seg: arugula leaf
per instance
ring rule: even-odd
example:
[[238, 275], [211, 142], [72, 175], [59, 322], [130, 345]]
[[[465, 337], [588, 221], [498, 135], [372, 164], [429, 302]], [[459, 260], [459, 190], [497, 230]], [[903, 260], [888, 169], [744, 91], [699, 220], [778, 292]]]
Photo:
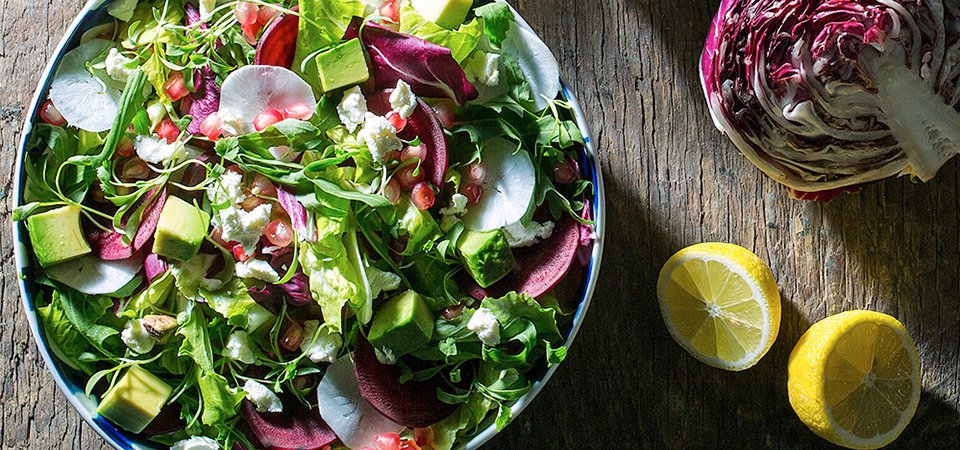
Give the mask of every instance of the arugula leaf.
[[207, 327], [207, 321], [199, 305], [195, 303], [187, 310], [181, 313], [178, 318], [180, 326], [177, 331], [178, 335], [182, 336], [183, 340], [177, 355], [190, 357], [204, 373], [212, 373], [214, 369], [214, 359]]
[[80, 333], [96, 348], [106, 355], [113, 355], [103, 344], [108, 338], [120, 334], [116, 329], [98, 323], [106, 314], [109, 309], [113, 306], [113, 302], [108, 298], [103, 296], [88, 296], [66, 286], [61, 286], [54, 291], [53, 302], [59, 302], [62, 306], [64, 314]]
[[245, 393], [243, 390], [231, 388], [225, 378], [219, 374], [197, 371], [197, 381], [203, 401], [203, 409], [201, 421], [206, 426], [222, 426], [231, 418], [237, 415], [240, 404], [245, 397]]
[[253, 332], [261, 326], [275, 319], [274, 315], [268, 310], [254, 301], [240, 278], [234, 277], [222, 288], [212, 291], [200, 288], [199, 293], [201, 297], [205, 298], [212, 309], [227, 319], [229, 325], [246, 329], [249, 332]]
[[450, 49], [453, 57], [457, 63], [462, 63], [477, 47], [484, 32], [484, 25], [483, 20], [476, 19], [460, 26], [458, 30], [451, 30], [440, 26], [426, 19], [413, 7], [411, 2], [404, 2], [401, 8], [400, 17], [400, 32], [418, 37]]

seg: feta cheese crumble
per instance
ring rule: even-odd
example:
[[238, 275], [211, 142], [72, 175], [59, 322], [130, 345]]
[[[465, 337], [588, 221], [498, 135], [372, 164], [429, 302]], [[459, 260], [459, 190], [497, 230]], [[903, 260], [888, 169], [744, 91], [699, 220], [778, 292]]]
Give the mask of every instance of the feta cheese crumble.
[[221, 108], [217, 113], [218, 117], [221, 119], [223, 134], [227, 136], [238, 136], [248, 134], [254, 131], [250, 124], [238, 113], [228, 108]]
[[499, 85], [499, 65], [500, 55], [495, 53], [490, 53], [479, 51], [469, 58], [464, 69], [469, 77], [487, 86], [495, 86]]
[[366, 100], [361, 91], [359, 86], [355, 86], [345, 92], [342, 100], [337, 109], [340, 120], [350, 133], [354, 133], [364, 122], [368, 111]]
[[219, 446], [216, 441], [210, 438], [202, 436], [194, 436], [187, 439], [181, 440], [175, 443], [171, 446], [171, 450], [219, 450]]
[[396, 131], [387, 119], [369, 112], [366, 113], [364, 125], [358, 136], [361, 141], [365, 142], [375, 162], [376, 161], [381, 161], [389, 152], [401, 149], [403, 145], [402, 141], [396, 136]]
[[115, 48], [111, 48], [105, 60], [105, 70], [108, 76], [112, 79], [119, 82], [126, 83], [129, 76], [133, 73], [135, 69], [125, 67], [129, 64], [133, 63], [133, 59], [124, 56]]
[[468, 199], [465, 195], [458, 193], [452, 194], [450, 205], [447, 207], [441, 208], [440, 213], [445, 216], [461, 216], [467, 212], [467, 207]]
[[489, 309], [481, 307], [475, 311], [468, 323], [467, 328], [476, 334], [485, 346], [495, 346], [499, 344], [500, 340], [500, 325], [496, 317]]
[[247, 379], [242, 388], [246, 395], [246, 399], [253, 403], [258, 412], [264, 412], [277, 413], [282, 412], [283, 406], [281, 401], [277, 395], [267, 387], [260, 383], [253, 380]]
[[229, 336], [225, 345], [225, 349], [224, 356], [230, 359], [247, 364], [255, 363], [256, 359], [251, 349], [248, 334], [243, 331], [235, 331]]
[[549, 221], [542, 224], [535, 221], [531, 221], [530, 225], [524, 226], [518, 221], [503, 228], [506, 239], [511, 248], [524, 247], [529, 247], [541, 241], [549, 238], [552, 234], [555, 226], [553, 222]]
[[246, 211], [238, 205], [245, 199], [241, 188], [242, 178], [237, 172], [225, 172], [221, 177], [218, 183], [212, 184], [207, 191], [207, 195], [214, 204], [223, 208], [218, 211], [217, 220], [219, 225], [222, 229], [222, 238], [226, 241], [234, 241], [240, 244], [247, 255], [252, 255], [264, 230], [271, 220], [272, 204], [262, 204], [250, 211]]
[[144, 326], [142, 319], [127, 320], [121, 335], [121, 339], [135, 354], [144, 354], [150, 352], [154, 347], [156, 340], [151, 337]]
[[169, 144], [157, 138], [150, 136], [138, 136], [135, 141], [135, 147], [137, 155], [143, 160], [149, 163], [156, 164], [166, 163], [182, 153], [184, 145], [179, 141]]
[[304, 322], [304, 340], [300, 343], [300, 348], [303, 353], [307, 355], [309, 359], [315, 363], [324, 362], [334, 362], [342, 344], [339, 334], [332, 332], [325, 328], [320, 328], [320, 323], [316, 320], [309, 320]]
[[261, 280], [270, 283], [275, 283], [280, 280], [280, 277], [270, 264], [270, 263], [264, 260], [251, 258], [243, 262], [237, 262], [235, 265], [235, 275], [241, 278], [251, 278]]
[[411, 86], [402, 80], [398, 80], [396, 87], [390, 95], [389, 100], [392, 108], [401, 118], [406, 119], [412, 115], [418, 105], [417, 98], [411, 89]]

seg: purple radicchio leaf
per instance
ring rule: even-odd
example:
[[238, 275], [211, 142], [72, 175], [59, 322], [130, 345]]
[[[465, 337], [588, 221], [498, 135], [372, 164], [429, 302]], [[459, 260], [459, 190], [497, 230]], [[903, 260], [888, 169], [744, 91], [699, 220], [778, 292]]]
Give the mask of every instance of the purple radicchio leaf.
[[279, 286], [271, 284], [266, 284], [262, 286], [252, 286], [248, 288], [248, 293], [254, 301], [274, 314], [279, 314], [284, 297], [284, 292]]
[[278, 186], [277, 190], [279, 203], [291, 219], [291, 226], [296, 231], [300, 238], [311, 242], [316, 240], [316, 232], [315, 228], [309, 219], [309, 215], [306, 209], [296, 198], [294, 194], [282, 187]]
[[283, 291], [288, 305], [294, 307], [305, 306], [314, 301], [309, 290], [308, 278], [303, 272], [298, 272], [286, 283], [279, 286]]
[[424, 97], [449, 98], [461, 105], [478, 97], [478, 91], [467, 79], [465, 73], [453, 57], [449, 49], [417, 37], [397, 32], [372, 22], [368, 23], [361, 27], [359, 19], [354, 19], [347, 31], [345, 38], [350, 39], [360, 36], [370, 56], [377, 90], [387, 89], [395, 87], [399, 79], [409, 84], [416, 95]]
[[149, 253], [144, 260], [144, 272], [148, 282], [152, 282], [156, 278], [165, 273], [168, 269], [168, 264], [155, 253]]
[[190, 107], [190, 114], [193, 118], [187, 129], [188, 132], [193, 135], [200, 134], [200, 126], [204, 119], [218, 110], [220, 101], [220, 89], [216, 83], [216, 76], [213, 70], [209, 66], [205, 66], [201, 69], [194, 70], [195, 88], [195, 92], [191, 93], [193, 101]]

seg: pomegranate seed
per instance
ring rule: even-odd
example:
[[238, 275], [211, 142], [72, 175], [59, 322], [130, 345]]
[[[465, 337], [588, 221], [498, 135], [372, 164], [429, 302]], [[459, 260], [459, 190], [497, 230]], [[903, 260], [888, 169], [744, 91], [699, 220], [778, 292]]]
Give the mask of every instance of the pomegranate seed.
[[[394, 174], [393, 179], [397, 180], [398, 183], [402, 190], [407, 190], [411, 188], [416, 184], [424, 180], [424, 170], [417, 171], [417, 164], [408, 164], [400, 167]], [[418, 173], [414, 174], [415, 170]]]
[[258, 19], [259, 8], [255, 3], [241, 1], [236, 4], [234, 12], [238, 22], [244, 25], [252, 25], [257, 23]]
[[241, 208], [248, 212], [253, 210], [262, 204], [266, 203], [266, 201], [254, 195], [248, 195], [240, 204]]
[[265, 235], [270, 242], [272, 244], [279, 247], [287, 247], [293, 242], [293, 231], [290, 225], [286, 221], [277, 219], [270, 222], [267, 226], [265, 231]]
[[480, 199], [483, 195], [484, 189], [480, 184], [473, 183], [469, 183], [460, 187], [460, 193], [466, 197], [468, 204], [475, 205], [479, 203]]
[[455, 109], [456, 107], [452, 101], [448, 100], [442, 100], [444, 101], [439, 101], [432, 106], [441, 124], [445, 128], [449, 128], [453, 126], [455, 122]]
[[231, 249], [238, 243], [235, 242], [228, 242], [222, 239], [222, 228], [214, 228], [211, 234], [211, 239], [220, 245], [226, 248]]
[[[414, 439], [417, 445], [422, 446], [427, 446], [433, 443], [434, 436], [434, 432], [430, 426], [423, 428], [414, 428]], [[462, 312], [462, 305], [461, 310]]]
[[278, 109], [266, 109], [256, 116], [254, 120], [254, 128], [259, 132], [283, 120], [283, 115]]
[[121, 175], [125, 180], [140, 180], [147, 179], [151, 173], [150, 169], [144, 161], [139, 158], [132, 158], [123, 163]]
[[170, 118], [162, 120], [156, 129], [156, 133], [169, 144], [174, 143], [178, 138], [181, 130], [177, 126]]
[[391, 111], [391, 112], [387, 114], [386, 118], [396, 132], [400, 132], [406, 127], [408, 120], [403, 118], [395, 111]]
[[181, 116], [188, 115], [192, 106], [193, 102], [193, 96], [185, 96], [180, 103], [179, 110]]
[[116, 149], [116, 153], [124, 157], [128, 157], [134, 154], [135, 148], [133, 141], [128, 137], [124, 136], [120, 141]]
[[224, 169], [227, 172], [233, 172], [238, 174], [242, 177], [244, 175], [244, 171], [236, 164], [232, 164]]
[[554, 168], [553, 177], [556, 182], [560, 184], [569, 184], [575, 182], [579, 177], [579, 169], [575, 161], [568, 157]]
[[399, 23], [400, 19], [400, 11], [398, 3], [398, 0], [386, 0], [379, 9], [379, 13], [386, 18], [391, 21], [395, 23]]
[[47, 100], [42, 106], [40, 112], [40, 116], [43, 121], [51, 125], [58, 126], [62, 126], [66, 124], [66, 121], [59, 111], [56, 109], [51, 100]]
[[405, 162], [411, 159], [416, 158], [420, 161], [424, 160], [426, 156], [426, 149], [422, 146], [409, 146], [403, 149], [400, 159]]
[[248, 44], [252, 45], [256, 45], [258, 41], [258, 35], [262, 27], [257, 23], [252, 24], [241, 24], [241, 29], [245, 40]]
[[466, 175], [469, 180], [475, 183], [481, 183], [486, 180], [487, 172], [487, 168], [485, 164], [481, 162], [471, 164], [466, 167]]
[[164, 91], [169, 99], [173, 102], [175, 102], [183, 98], [189, 94], [189, 92], [186, 86], [183, 74], [180, 72], [172, 72], [163, 86]]
[[290, 119], [309, 120], [313, 116], [314, 110], [307, 105], [302, 103], [298, 103], [286, 107], [283, 112], [283, 118]]
[[271, 6], [263, 6], [259, 8], [258, 14], [257, 23], [264, 27], [270, 23], [274, 18], [280, 14], [280, 11], [275, 8]]
[[425, 182], [420, 182], [413, 187], [411, 194], [411, 202], [421, 211], [429, 209], [434, 205], [435, 199], [435, 195], [429, 184]]
[[217, 112], [215, 112], [208, 115], [201, 123], [199, 127], [200, 133], [212, 141], [217, 141], [223, 132], [222, 121]]
[[396, 204], [399, 200], [401, 192], [402, 191], [399, 184], [395, 179], [391, 179], [384, 187], [384, 195], [392, 204]]
[[277, 197], [277, 188], [269, 178], [261, 174], [256, 174], [251, 184], [250, 189], [251, 194], [253, 195], [265, 197]]
[[408, 439], [404, 439], [401, 443], [398, 450], [421, 450], [421, 448], [414, 440]]
[[375, 444], [379, 450], [399, 450], [401, 439], [398, 433], [383, 433], [375, 435], [374, 440]]
[[398, 150], [393, 150], [385, 155], [384, 158], [384, 162], [388, 162], [387, 163], [400, 160], [402, 155], [400, 151]]
[[245, 262], [251, 257], [246, 254], [244, 249], [241, 244], [237, 243], [232, 246], [231, 251], [232, 254], [235, 259], [240, 262]]
[[459, 304], [454, 306], [446, 307], [441, 314], [443, 318], [449, 321], [454, 319], [460, 316], [464, 308], [465, 305]]
[[298, 350], [304, 338], [304, 330], [297, 322], [288, 322], [290, 323], [280, 339], [280, 345], [282, 349], [292, 352]]

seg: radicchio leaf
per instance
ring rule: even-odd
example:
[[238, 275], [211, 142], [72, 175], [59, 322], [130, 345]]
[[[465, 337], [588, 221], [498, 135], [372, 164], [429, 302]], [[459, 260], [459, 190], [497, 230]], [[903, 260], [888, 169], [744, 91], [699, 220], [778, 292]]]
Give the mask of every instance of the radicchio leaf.
[[309, 279], [303, 272], [298, 272], [286, 283], [279, 286], [285, 295], [285, 299], [290, 306], [294, 307], [305, 306], [313, 302], [313, 299], [309, 291]]
[[169, 267], [165, 261], [161, 259], [156, 253], [149, 253], [144, 260], [144, 272], [148, 282], [152, 282], [157, 277], [168, 271]]
[[359, 26], [361, 22], [356, 18], [347, 31], [345, 38], [351, 39], [359, 35], [369, 54], [377, 91], [395, 87], [398, 80], [403, 80], [410, 85], [414, 93], [419, 96], [437, 98], [449, 98], [460, 104], [475, 99], [479, 94], [476, 88], [468, 81], [465, 73], [453, 57], [449, 49], [417, 37], [397, 32], [372, 22]]
[[188, 133], [195, 135], [200, 134], [200, 125], [209, 115], [217, 111], [220, 101], [220, 89], [216, 83], [216, 73], [208, 66], [204, 66], [203, 68], [194, 70], [194, 80], [195, 91], [191, 94], [192, 102], [189, 110], [192, 119], [187, 129]]
[[723, 0], [706, 39], [700, 65], [703, 87], [714, 122], [752, 163], [791, 191], [793, 197], [824, 200], [846, 191], [857, 190], [864, 184], [900, 175], [912, 175], [928, 181], [948, 159], [960, 150], [960, 71], [956, 70], [960, 49], [960, 11], [955, 1], [853, 0]]
[[298, 234], [300, 238], [311, 242], [316, 240], [316, 232], [315, 228], [310, 222], [308, 213], [306, 209], [296, 198], [294, 194], [282, 187], [278, 187], [277, 191], [279, 203], [291, 219], [291, 226]]

